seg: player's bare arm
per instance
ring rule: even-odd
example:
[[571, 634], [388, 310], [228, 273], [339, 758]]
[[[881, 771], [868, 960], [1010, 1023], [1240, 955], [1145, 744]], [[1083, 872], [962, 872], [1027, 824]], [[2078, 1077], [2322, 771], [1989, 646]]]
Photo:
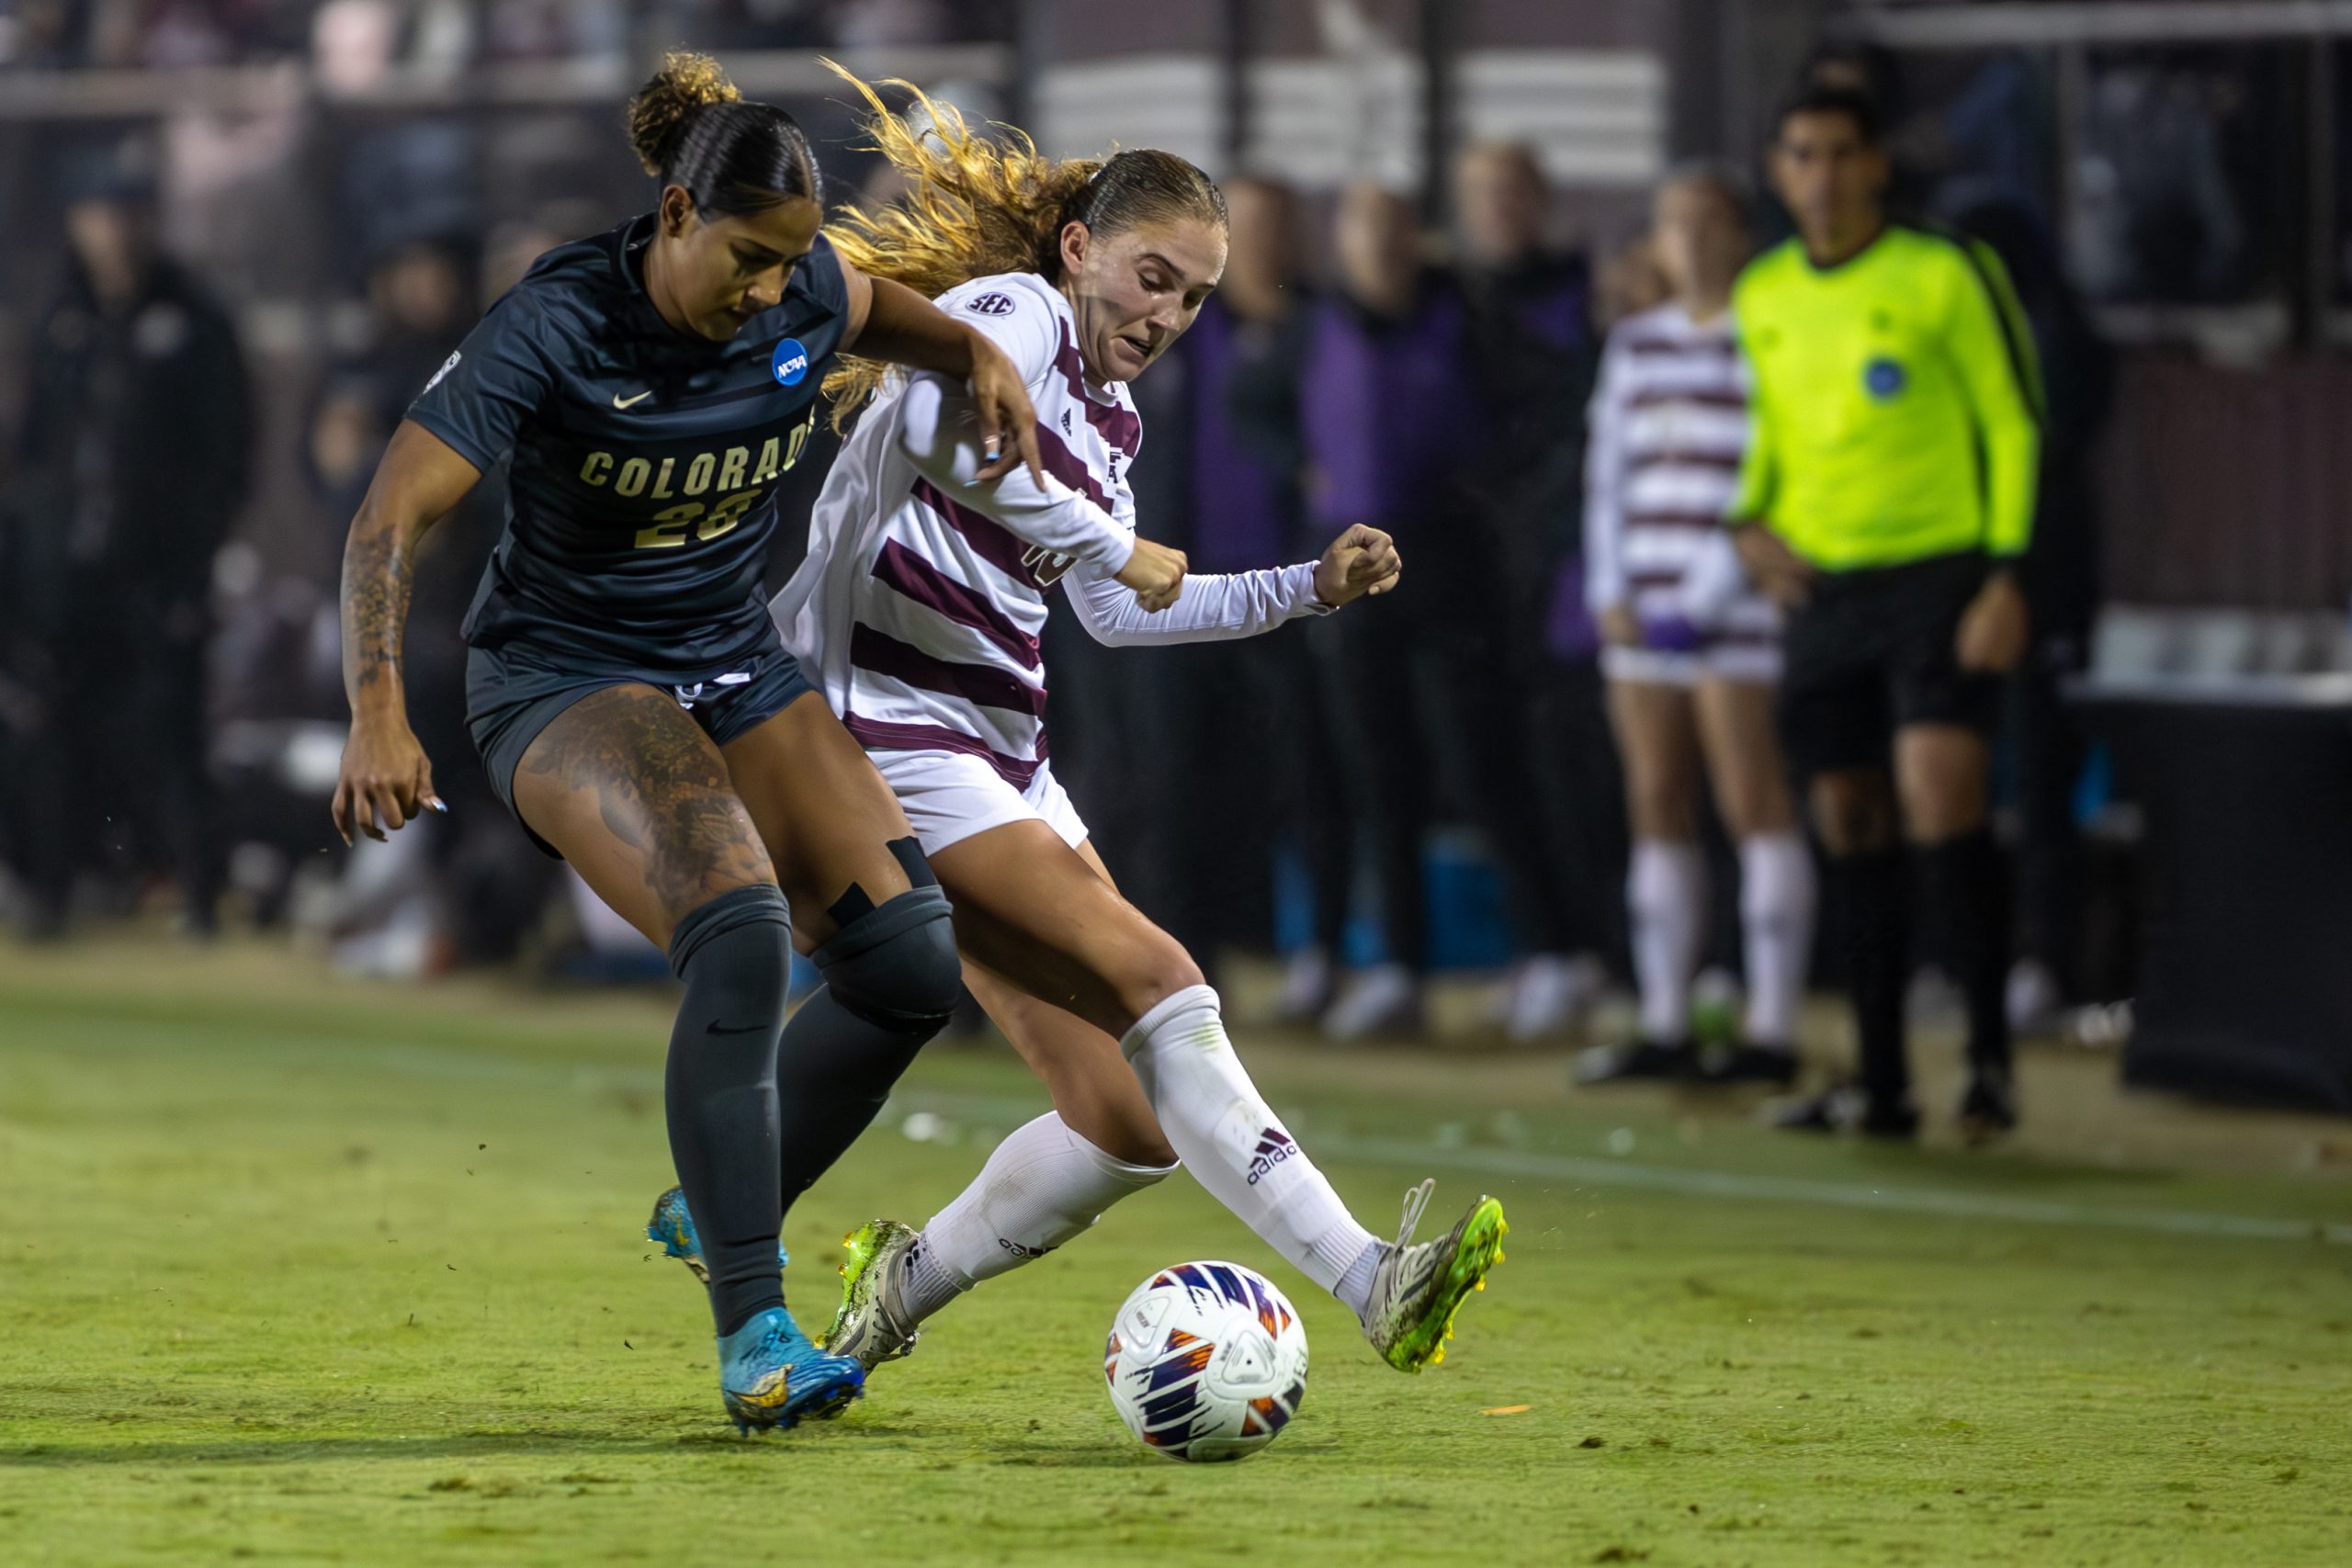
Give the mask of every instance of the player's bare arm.
[[471, 464], [423, 427], [404, 422], [397, 430], [350, 529], [343, 564], [341, 592], [344, 678], [353, 721], [333, 803], [334, 823], [347, 843], [357, 832], [380, 840], [426, 809], [445, 809], [432, 786], [430, 763], [408, 724], [401, 669], [402, 647], [413, 583], [413, 557], [424, 535], [465, 497], [481, 477]]
[[1008, 356], [983, 333], [949, 317], [914, 290], [890, 279], [869, 277], [844, 261], [842, 270], [849, 299], [849, 322], [841, 351], [962, 378], [968, 383], [978, 414], [984, 465], [977, 478], [994, 480], [1023, 463], [1041, 484], [1044, 477], [1035, 439], [1036, 417], [1022, 377]]

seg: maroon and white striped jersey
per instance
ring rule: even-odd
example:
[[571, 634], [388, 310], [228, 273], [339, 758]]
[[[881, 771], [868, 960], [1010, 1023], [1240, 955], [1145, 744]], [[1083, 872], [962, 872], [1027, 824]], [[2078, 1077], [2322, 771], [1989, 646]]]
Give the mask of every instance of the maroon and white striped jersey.
[[1749, 434], [1746, 378], [1729, 313], [1702, 323], [1671, 302], [1623, 321], [1609, 335], [1589, 413], [1585, 521], [1587, 592], [1590, 609], [1626, 604], [1645, 626], [1681, 621], [1714, 637], [1741, 641], [1771, 637], [1779, 625], [1774, 606], [1745, 581], [1724, 524]]
[[1068, 301], [1041, 276], [1021, 272], [976, 279], [938, 298], [939, 308], [989, 334], [1023, 373], [1039, 421], [1036, 435], [1047, 479], [1041, 486], [1023, 467], [999, 480], [976, 484], [980, 446], [967, 389], [944, 376], [893, 374], [844, 445], [811, 515], [808, 558], [771, 605], [782, 635], [852, 733], [870, 750], [953, 751], [980, 758], [1013, 786], [1025, 789], [1046, 761], [1046, 685], [1040, 646], [1048, 591], [1067, 577], [1069, 600], [1090, 632], [1103, 643], [1170, 642], [1247, 636], [1315, 610], [1312, 565], [1186, 580], [1177, 604], [1150, 615], [1114, 577], [1131, 554], [1136, 523], [1129, 471], [1140, 446], [1141, 423], [1124, 384], [1088, 385]]

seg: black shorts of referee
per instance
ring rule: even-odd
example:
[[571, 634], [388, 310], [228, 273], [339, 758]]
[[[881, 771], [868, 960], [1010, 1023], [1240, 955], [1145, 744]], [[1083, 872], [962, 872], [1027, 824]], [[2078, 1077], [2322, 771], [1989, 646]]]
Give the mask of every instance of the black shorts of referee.
[[1998, 710], [2000, 677], [1962, 670], [1956, 649], [1961, 619], [1992, 569], [1988, 557], [1972, 550], [1885, 567], [1815, 573], [1804, 603], [1789, 614], [1784, 629], [1784, 668], [1777, 700], [1777, 725], [1792, 764], [1803, 776], [1888, 766], [1894, 732], [1919, 724], [1953, 724], [1989, 737]]

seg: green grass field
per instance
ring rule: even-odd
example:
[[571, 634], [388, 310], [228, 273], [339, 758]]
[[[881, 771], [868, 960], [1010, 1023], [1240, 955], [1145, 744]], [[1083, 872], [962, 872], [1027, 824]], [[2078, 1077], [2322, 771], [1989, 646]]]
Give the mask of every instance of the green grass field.
[[[683, 1269], [648, 1256], [638, 1227], [668, 1176], [657, 1089], [665, 1008], [660, 996], [542, 995], [471, 980], [417, 990], [333, 982], [304, 956], [245, 946], [209, 955], [124, 940], [0, 959], [0, 1562], [704, 1562], [763, 1561], [1351, 1563], [2335, 1563], [2352, 1553], [2352, 1232], [2336, 1147], [2163, 1105], [2100, 1111], [1986, 1157], [1790, 1142], [1671, 1099], [1569, 1097], [1554, 1061], [1351, 1054], [1244, 1038], [1272, 1099], [1375, 1229], [1423, 1173], [1449, 1215], [1484, 1185], [1510, 1206], [1510, 1259], [1468, 1308], [1448, 1362], [1418, 1380], [1382, 1368], [1347, 1319], [1182, 1179], [1122, 1206], [1083, 1241], [965, 1300], [842, 1421], [746, 1443], [720, 1420], [704, 1304]], [[1306, 1405], [1276, 1447], [1242, 1466], [1184, 1468], [1140, 1450], [1102, 1393], [1098, 1352], [1111, 1311], [1148, 1269], [1204, 1255], [1264, 1267], [1305, 1308], [1316, 1354]], [[977, 1167], [982, 1145], [1043, 1103], [1003, 1051], [935, 1048], [884, 1122], [792, 1216], [795, 1303], [821, 1322], [842, 1230], [876, 1212], [920, 1221]], [[2027, 1089], [2049, 1104], [2112, 1066], [2036, 1061]], [[2169, 1116], [2199, 1169], [2158, 1169], [2131, 1141]], [[931, 1110], [954, 1143], [910, 1141], [903, 1114]]]

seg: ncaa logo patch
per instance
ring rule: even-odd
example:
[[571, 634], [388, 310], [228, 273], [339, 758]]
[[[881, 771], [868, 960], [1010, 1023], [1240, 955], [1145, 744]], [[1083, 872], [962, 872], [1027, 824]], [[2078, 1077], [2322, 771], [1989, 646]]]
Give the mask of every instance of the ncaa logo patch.
[[797, 339], [786, 338], [778, 343], [772, 358], [772, 371], [777, 382], [786, 387], [797, 385], [808, 373], [809, 363], [807, 352]]
[[968, 302], [967, 309], [974, 313], [995, 316], [1012, 313], [1015, 303], [1010, 296], [1000, 292], [990, 292], [977, 297]]
[[1864, 367], [1863, 382], [1866, 390], [1874, 400], [1884, 402], [1892, 400], [1903, 391], [1907, 380], [1906, 373], [1900, 362], [1882, 356], [1873, 358]]

